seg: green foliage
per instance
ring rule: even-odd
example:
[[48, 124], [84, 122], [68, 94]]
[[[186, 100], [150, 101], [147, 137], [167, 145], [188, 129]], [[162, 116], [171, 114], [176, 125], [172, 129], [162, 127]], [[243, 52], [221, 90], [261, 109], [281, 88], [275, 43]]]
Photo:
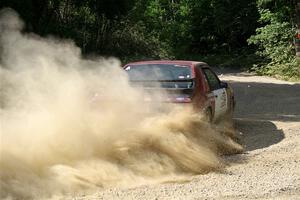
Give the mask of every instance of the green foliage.
[[192, 59], [203, 60], [215, 65], [226, 67], [236, 67], [247, 68], [254, 63], [256, 64], [253, 69], [259, 73], [271, 75], [277, 74], [284, 78], [291, 77], [299, 77], [299, 64], [294, 55], [292, 39], [295, 33], [294, 12], [295, 0], [248, 0], [238, 1], [230, 0], [93, 0], [1, 0], [0, 8], [9, 7], [15, 9], [26, 22], [26, 27], [24, 31], [36, 33], [43, 36], [53, 35], [74, 40], [81, 48], [84, 54], [99, 54], [107, 56], [117, 56], [124, 60], [169, 58], [170, 59]]
[[145, 26], [141, 23], [137, 23], [133, 24], [127, 20], [123, 20], [119, 22], [114, 23], [109, 31], [109, 35], [108, 42], [103, 44], [102, 49], [104, 49], [104, 52], [108, 52], [108, 54], [126, 58], [130, 57], [139, 58], [156, 58], [156, 59], [168, 57], [169, 54], [157, 38], [153, 36], [146, 34]]
[[163, 42], [160, 42], [157, 36], [149, 34], [144, 22], [136, 20], [129, 20], [130, 11], [135, 4], [136, 0], [45, 0], [40, 1], [30, 0], [25, 0], [21, 2], [17, 0], [4, 0], [3, 5], [1, 1], [0, 7], [11, 7], [17, 10], [26, 22], [28, 29], [24, 31], [34, 32], [40, 35], [55, 35], [64, 38], [70, 38], [75, 41], [78, 46], [80, 46], [84, 54], [95, 53], [104, 55], [117, 56], [121, 58], [130, 57], [149, 57], [157, 58], [168, 57], [168, 49]]
[[[296, 28], [293, 22], [293, 18], [288, 18], [286, 14], [293, 9], [289, 9], [289, 5], [282, 6], [279, 8], [275, 8], [272, 5], [271, 8], [264, 8], [268, 2], [264, 2], [260, 1], [258, 5], [260, 5], [259, 11], [260, 13], [260, 22], [263, 26], [256, 29], [256, 35], [251, 36], [248, 40], [249, 44], [253, 44], [258, 47], [257, 54], [263, 58], [262, 62], [256, 64], [253, 68], [257, 73], [276, 76], [286, 79], [300, 79], [300, 65], [299, 60], [296, 59], [295, 54], [293, 42], [293, 38], [296, 32]], [[274, 10], [273, 12], [270, 10]]]
[[223, 68], [227, 68], [240, 69], [247, 71], [256, 63], [261, 61], [261, 58], [255, 54], [254, 54], [253, 50], [249, 50], [248, 48], [242, 48], [244, 49], [239, 49], [239, 51], [237, 51], [229, 53], [220, 53], [204, 55], [195, 54], [187, 55], [183, 56], [182, 59], [196, 60], [200, 60], [208, 63], [212, 66]]
[[135, 8], [132, 12], [134, 17], [136, 18], [131, 20], [137, 20], [143, 23], [147, 29], [148, 34], [156, 37], [164, 44], [168, 51], [175, 55], [177, 52], [181, 52], [189, 47], [189, 41], [191, 40], [190, 29], [191, 25], [190, 16], [190, 9], [189, 5], [188, 0], [175, 1], [163, 0], [151, 0], [149, 1], [144, 1], [144, 4], [137, 4]]
[[208, 53], [214, 53], [218, 52], [222, 54], [227, 53], [234, 52], [236, 48], [241, 48], [247, 46], [246, 39], [253, 34], [257, 24], [257, 20], [259, 16], [257, 10], [255, 3], [251, 0], [238, 1], [230, 0], [225, 1], [223, 0], [203, 0], [201, 1], [193, 1], [192, 11], [193, 21], [193, 27], [192, 31], [193, 39], [193, 51], [198, 52], [203, 54]]
[[[245, 40], [254, 32], [256, 27], [257, 13], [252, 0], [246, 0], [237, 2], [233, 0], [224, 1], [222, 0], [42, 0], [38, 1], [34, 0], [25, 0], [21, 2], [18, 0], [2, 0], [0, 7], [9, 6], [18, 11], [27, 24], [27, 31], [32, 31], [41, 35], [46, 35], [51, 34], [66, 38], [71, 38], [83, 49], [83, 53], [92, 53], [110, 54], [125, 57], [131, 55], [135, 58], [138, 53], [145, 54], [140, 56], [145, 57], [178, 57], [184, 54], [195, 53], [201, 53], [201, 54], [232, 51], [232, 49], [246, 46]], [[142, 47], [147, 49], [141, 52]], [[153, 56], [149, 53], [154, 52]], [[129, 26], [125, 28], [125, 24]], [[132, 42], [131, 46], [128, 42]]]

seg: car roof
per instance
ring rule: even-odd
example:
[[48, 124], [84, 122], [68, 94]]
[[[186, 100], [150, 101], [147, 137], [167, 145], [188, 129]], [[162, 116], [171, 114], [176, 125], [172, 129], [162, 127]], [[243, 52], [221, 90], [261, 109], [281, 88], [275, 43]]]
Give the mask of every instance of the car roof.
[[129, 65], [134, 65], [151, 64], [169, 64], [184, 65], [188, 65], [190, 66], [198, 64], [207, 65], [207, 63], [199, 61], [194, 61], [178, 60], [152, 60], [148, 61], [141, 61], [133, 62], [126, 64], [126, 66]]

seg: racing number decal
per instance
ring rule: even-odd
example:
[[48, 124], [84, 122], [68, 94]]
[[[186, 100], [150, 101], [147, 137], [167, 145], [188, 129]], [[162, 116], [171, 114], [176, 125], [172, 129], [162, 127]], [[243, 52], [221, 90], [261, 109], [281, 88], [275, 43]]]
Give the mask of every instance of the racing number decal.
[[220, 88], [222, 89], [218, 89], [213, 91], [215, 98], [215, 117], [217, 118], [221, 115], [222, 115], [226, 112], [227, 108], [227, 96], [226, 89], [224, 88]]
[[226, 113], [227, 109], [227, 93], [226, 89], [221, 87], [220, 82], [220, 81], [217, 76], [211, 69], [207, 68], [203, 68], [203, 70], [205, 77], [207, 84], [208, 82], [210, 92], [212, 92], [214, 100], [215, 100], [215, 116], [213, 117], [217, 118]]

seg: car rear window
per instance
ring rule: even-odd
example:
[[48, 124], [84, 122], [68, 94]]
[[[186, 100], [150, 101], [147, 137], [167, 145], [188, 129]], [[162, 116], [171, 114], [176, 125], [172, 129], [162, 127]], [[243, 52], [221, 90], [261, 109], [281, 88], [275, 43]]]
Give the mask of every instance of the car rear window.
[[188, 80], [192, 79], [192, 71], [190, 66], [183, 65], [167, 64], [144, 64], [140, 65], [129, 65], [124, 68], [127, 72], [131, 81], [170, 81], [175, 80], [173, 81], [180, 80]]

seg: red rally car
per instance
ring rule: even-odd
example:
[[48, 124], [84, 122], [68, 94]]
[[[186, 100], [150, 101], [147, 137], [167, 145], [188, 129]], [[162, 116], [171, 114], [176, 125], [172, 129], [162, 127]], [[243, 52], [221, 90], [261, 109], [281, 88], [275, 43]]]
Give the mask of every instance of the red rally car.
[[192, 61], [178, 61], [160, 60], [158, 61], [144, 61], [129, 63], [124, 66], [124, 70], [127, 72], [131, 84], [147, 89], [156, 90], [163, 89], [168, 94], [164, 101], [174, 103], [191, 104], [196, 112], [204, 112], [209, 121], [215, 121], [221, 119], [225, 116], [232, 116], [235, 102], [232, 88], [225, 82], [220, 81], [218, 77], [209, 66], [208, 63]]

